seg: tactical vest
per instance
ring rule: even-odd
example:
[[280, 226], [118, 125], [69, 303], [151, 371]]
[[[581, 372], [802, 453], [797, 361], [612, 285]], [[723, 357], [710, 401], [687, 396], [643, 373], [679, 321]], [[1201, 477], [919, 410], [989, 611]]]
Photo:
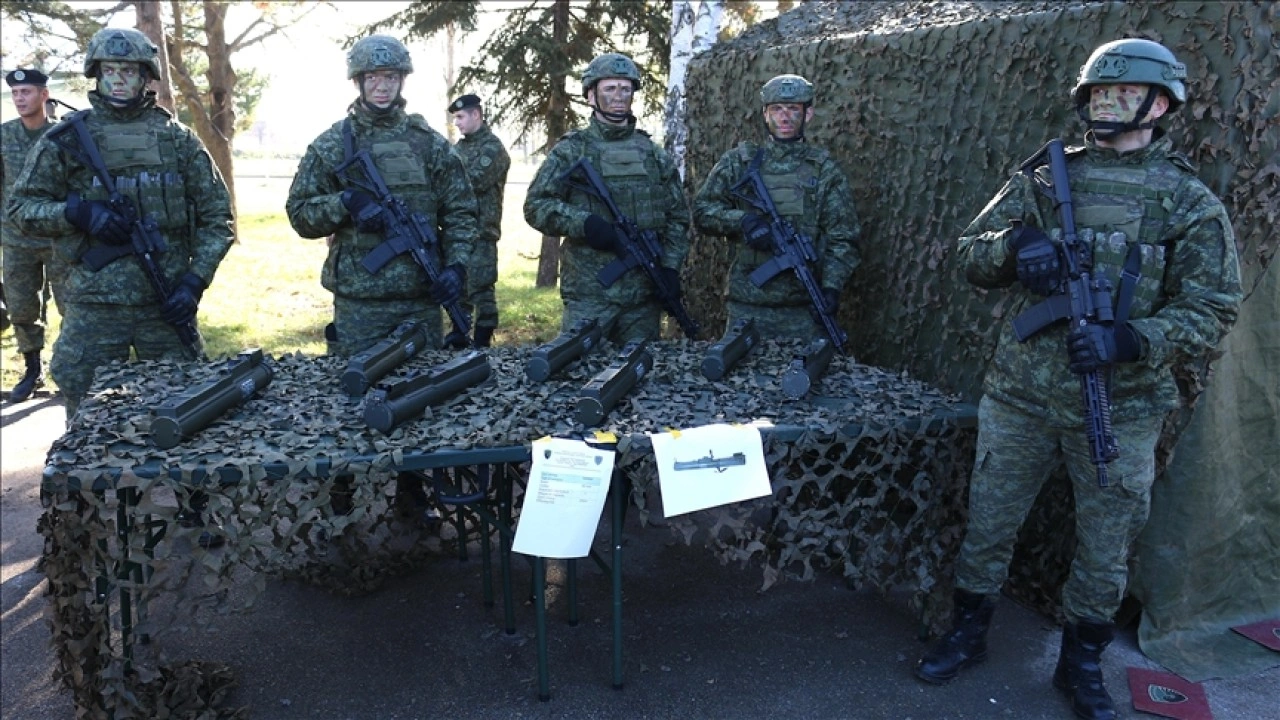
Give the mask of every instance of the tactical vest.
[[[806, 147], [795, 155], [789, 169], [783, 169], [769, 162], [767, 154], [760, 161], [760, 174], [779, 214], [799, 231], [812, 239], [817, 256], [823, 257], [825, 245], [817, 233], [817, 223], [820, 207], [818, 192], [820, 166], [818, 154]], [[773, 258], [773, 251], [757, 251], [743, 244], [738, 250], [735, 274], [743, 277], [731, 279], [730, 298], [744, 302], [748, 297], [753, 302], [764, 305], [808, 305], [809, 297], [802, 285], [789, 273], [775, 277], [765, 287], [757, 289], [747, 283], [746, 277], [751, 271]], [[761, 150], [745, 144], [739, 147], [741, 157], [744, 162], [740, 178]], [[822, 263], [814, 263], [809, 267], [821, 283]], [[739, 208], [755, 212], [740, 201]]]
[[[599, 172], [619, 209], [628, 216], [642, 229], [665, 230], [666, 217], [664, 210], [669, 199], [664, 196], [665, 187], [645, 163], [657, 148], [645, 134], [637, 131], [623, 141], [594, 140], [585, 143], [583, 154]], [[601, 201], [590, 199], [591, 211], [605, 218], [611, 218], [611, 214]]]
[[[110, 124], [108, 133], [101, 127], [88, 126], [105, 164], [113, 178], [118, 192], [135, 200], [141, 214], [154, 218], [161, 233], [167, 237], [180, 236], [189, 238], [195, 236], [194, 213], [188, 204], [184, 175], [173, 132], [167, 132], [146, 118], [127, 123]], [[108, 193], [95, 176], [85, 199], [107, 201]]]
[[[1193, 176], [1191, 169], [1179, 156], [1171, 155], [1168, 162], [1154, 161], [1142, 166], [1117, 167], [1085, 165], [1070, 169], [1070, 180], [1075, 222], [1081, 246], [1089, 249], [1095, 278], [1110, 280], [1118, 295], [1121, 284], [1120, 274], [1131, 248], [1136, 246], [1141, 252], [1140, 272], [1129, 313], [1129, 319], [1148, 317], [1159, 309], [1163, 293], [1162, 286], [1168, 251], [1164, 237], [1169, 216], [1174, 209], [1174, 200], [1181, 185]], [[1048, 166], [1036, 169], [1038, 179], [1048, 180]], [[1067, 157], [1083, 151], [1073, 149]]]

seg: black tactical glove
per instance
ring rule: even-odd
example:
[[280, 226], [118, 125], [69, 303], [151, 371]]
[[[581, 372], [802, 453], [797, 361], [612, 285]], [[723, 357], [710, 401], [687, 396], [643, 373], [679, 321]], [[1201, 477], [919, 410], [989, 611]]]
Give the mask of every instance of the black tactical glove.
[[162, 307], [162, 316], [166, 323], [176, 326], [183, 325], [194, 321], [205, 286], [203, 280], [194, 273], [187, 272], [182, 277], [177, 285], [172, 291]]
[[1016, 254], [1016, 270], [1018, 279], [1025, 288], [1035, 294], [1047, 297], [1053, 295], [1060, 288], [1062, 280], [1062, 260], [1060, 251], [1039, 228], [1018, 224], [1008, 240], [1008, 248]]
[[1140, 350], [1140, 340], [1136, 333], [1128, 323], [1115, 327], [1111, 324], [1091, 323], [1073, 330], [1068, 334], [1067, 343], [1070, 360], [1070, 369], [1076, 374], [1085, 374], [1119, 363], [1133, 362], [1138, 359]]
[[430, 294], [434, 302], [441, 305], [447, 305], [458, 301], [461, 297], [462, 291], [465, 286], [466, 276], [465, 269], [460, 265], [455, 264], [444, 268], [430, 287]]
[[109, 245], [124, 245], [130, 243], [131, 231], [129, 221], [103, 201], [83, 201], [78, 193], [72, 191], [67, 198], [64, 214], [65, 219], [77, 228], [91, 237]]
[[678, 270], [664, 266], [659, 266], [659, 272], [663, 278], [665, 284], [674, 291], [674, 299], [679, 301], [682, 296], [682, 289], [681, 285], [680, 274]]
[[378, 232], [382, 230], [384, 225], [383, 216], [383, 209], [371, 195], [359, 189], [348, 189], [343, 191], [341, 198], [342, 203], [350, 215], [357, 229], [363, 232]]
[[[823, 287], [821, 291], [828, 310], [833, 319], [838, 315], [840, 300], [840, 291], [836, 289]], [[809, 311], [815, 323], [822, 326], [822, 321], [816, 309], [810, 304]]]
[[761, 215], [747, 212], [740, 221], [744, 242], [752, 249], [763, 252], [772, 250], [771, 226], [768, 219]]
[[616, 252], [619, 243], [617, 232], [613, 225], [598, 215], [592, 214], [587, 217], [584, 223], [584, 239], [589, 246], [597, 250], [609, 252]]

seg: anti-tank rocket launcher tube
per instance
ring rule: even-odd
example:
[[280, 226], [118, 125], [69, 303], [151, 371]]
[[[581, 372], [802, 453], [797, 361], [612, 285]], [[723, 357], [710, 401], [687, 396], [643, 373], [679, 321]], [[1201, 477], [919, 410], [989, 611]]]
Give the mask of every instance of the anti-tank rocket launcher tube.
[[374, 345], [352, 356], [341, 378], [342, 387], [350, 397], [360, 397], [380, 379], [425, 348], [427, 339], [426, 332], [422, 325], [415, 321], [408, 321], [401, 324], [385, 338]]
[[730, 372], [746, 354], [759, 345], [759, 336], [753, 320], [749, 318], [744, 318], [737, 321], [726, 333], [723, 338], [708, 348], [701, 365], [702, 374], [708, 379], [713, 381], [720, 380]]
[[576, 422], [589, 427], [598, 425], [611, 410], [652, 368], [652, 355], [647, 351], [647, 341], [633, 341], [624, 346], [610, 366], [595, 377], [579, 391], [576, 401]]
[[271, 382], [273, 369], [263, 361], [263, 353], [259, 348], [242, 352], [221, 370], [222, 377], [169, 398], [153, 409], [150, 432], [153, 441], [161, 450], [174, 447], [212, 423], [228, 410], [242, 403]]
[[803, 355], [795, 356], [781, 378], [781, 383], [784, 394], [793, 399], [804, 397], [815, 383], [825, 375], [835, 352], [835, 347], [827, 338], [816, 338], [806, 349]]
[[537, 382], [544, 381], [572, 362], [586, 355], [598, 346], [603, 332], [595, 318], [587, 318], [578, 321], [575, 325], [549, 342], [535, 349], [525, 366], [526, 375], [531, 380]]
[[402, 423], [420, 415], [426, 407], [444, 402], [465, 390], [487, 380], [491, 372], [487, 353], [471, 351], [425, 371], [419, 371], [405, 378], [386, 384], [380, 384], [366, 394], [363, 418], [369, 427], [387, 434]]

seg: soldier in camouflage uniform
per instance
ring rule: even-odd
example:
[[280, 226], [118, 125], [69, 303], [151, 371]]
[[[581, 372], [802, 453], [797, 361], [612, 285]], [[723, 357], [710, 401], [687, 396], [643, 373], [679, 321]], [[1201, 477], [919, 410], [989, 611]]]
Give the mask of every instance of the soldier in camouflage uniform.
[[162, 304], [133, 256], [121, 257], [95, 272], [79, 261], [86, 251], [100, 244], [119, 246], [131, 243], [131, 223], [108, 203], [108, 195], [90, 168], [83, 166], [46, 137], [33, 148], [15, 185], [8, 209], [10, 218], [26, 233], [52, 240], [55, 267], [59, 268], [63, 318], [50, 369], [65, 398], [68, 418], [72, 418], [91, 385], [96, 367], [135, 355], [142, 360], [173, 356], [192, 359], [174, 327], [194, 322], [200, 299], [233, 241], [231, 201], [224, 181], [199, 138], [155, 104], [155, 93], [147, 90], [148, 81], [161, 77], [157, 48], [141, 33], [133, 29], [107, 28], [90, 40], [84, 62], [84, 76], [97, 79], [97, 88], [88, 94], [92, 108], [75, 115], [83, 120], [120, 192], [135, 202], [140, 214], [153, 218], [169, 249], [157, 258], [171, 292]]
[[679, 288], [679, 270], [688, 251], [688, 209], [678, 172], [667, 154], [638, 128], [630, 107], [641, 82], [638, 69], [630, 58], [614, 52], [595, 57], [582, 75], [583, 93], [593, 111], [588, 127], [565, 134], [551, 150], [528, 189], [523, 215], [530, 226], [549, 236], [563, 236], [560, 291], [563, 304], [562, 328], [566, 330], [583, 318], [597, 318], [606, 331], [606, 339], [616, 343], [642, 339], [655, 339], [660, 335], [662, 310], [654, 294], [654, 285], [640, 268], [630, 270], [606, 289], [597, 278], [597, 273], [617, 257], [620, 247], [617, 231], [604, 203], [567, 187], [560, 178], [580, 158], [586, 157], [602, 177], [620, 211], [634, 221], [640, 229], [655, 229], [662, 243], [661, 270], [674, 287]]
[[[441, 305], [459, 300], [466, 283], [466, 272], [477, 233], [476, 202], [460, 160], [446, 139], [430, 127], [421, 115], [406, 113], [401, 90], [405, 77], [413, 71], [410, 55], [402, 43], [385, 35], [372, 35], [355, 42], [347, 56], [347, 75], [360, 95], [349, 107], [347, 116], [313, 140], [300, 163], [287, 198], [287, 213], [294, 230], [304, 238], [331, 237], [321, 277], [322, 285], [334, 294], [334, 320], [325, 330], [330, 354], [351, 356], [377, 343], [404, 321], [423, 322], [430, 345], [442, 346]], [[367, 254], [384, 241], [382, 210], [370, 193], [343, 183], [334, 170], [357, 151], [368, 150], [391, 193], [405, 202], [411, 212], [423, 214], [439, 236], [440, 281], [433, 284], [408, 253], [396, 257], [374, 274], [360, 264]]]
[[502, 207], [510, 159], [503, 144], [486, 123], [479, 96], [468, 94], [458, 98], [448, 106], [453, 122], [463, 136], [454, 147], [461, 157], [477, 202], [477, 212], [480, 231], [472, 253], [471, 265], [468, 272], [469, 288], [466, 306], [469, 313], [474, 311], [474, 346], [489, 347], [499, 319], [494, 289], [497, 280], [498, 266], [497, 245], [501, 237]]
[[727, 328], [741, 319], [752, 318], [762, 337], [811, 339], [825, 334], [811, 309], [811, 298], [793, 272], [781, 273], [759, 288], [749, 280], [750, 273], [774, 256], [768, 219], [729, 190], [744, 177], [749, 165], [756, 164], [780, 215], [812, 240], [819, 261], [811, 269], [834, 316], [842, 289], [858, 263], [856, 243], [860, 229], [848, 181], [834, 158], [828, 152], [805, 141], [804, 128], [813, 116], [814, 87], [799, 75], [778, 75], [764, 84], [760, 92], [764, 122], [771, 139], [763, 143], [743, 142], [723, 154], [694, 199], [694, 224], [703, 233], [742, 240], [734, 245], [726, 292]]
[[[1053, 684], [1071, 696], [1075, 713], [1082, 718], [1114, 718], [1116, 711], [1104, 686], [1099, 657], [1113, 638], [1113, 618], [1125, 593], [1130, 545], [1147, 520], [1155, 467], [1155, 449], [1166, 413], [1179, 403], [1171, 365], [1212, 351], [1234, 323], [1242, 296], [1233, 230], [1222, 204], [1196, 176], [1155, 121], [1186, 103], [1185, 68], [1166, 47], [1148, 40], [1126, 39], [1101, 45], [1081, 68], [1072, 96], [1078, 112], [1089, 127], [1083, 147], [1067, 149], [1067, 168], [1079, 241], [1091, 254], [1094, 275], [1112, 282], [1116, 322], [1070, 327], [1058, 321], [1020, 343], [1006, 324], [985, 378], [967, 532], [957, 567], [954, 626], [917, 664], [916, 675], [930, 683], [942, 683], [986, 656], [986, 631], [1012, 555], [1018, 529], [1049, 473], [1064, 462], [1074, 489], [1078, 547], [1061, 597], [1067, 621]], [[1063, 290], [1064, 258], [1048, 168], [1037, 156], [1022, 167], [962, 234], [958, 249], [969, 281], [982, 288], [1013, 288], [1012, 316]], [[1108, 381], [1119, 456], [1107, 465], [1110, 485], [1101, 488], [1091, 458], [1082, 409], [1080, 375], [1099, 370]]]
[[[23, 356], [25, 372], [8, 395], [11, 403], [25, 402], [44, 381], [41, 354], [45, 341], [45, 318], [51, 272], [52, 249], [47, 238], [29, 237], [20, 232], [6, 219], [0, 218], [0, 250], [3, 254], [3, 280], [0, 286], [0, 301], [5, 304], [5, 326], [13, 325], [18, 352]], [[29, 151], [53, 124], [45, 114], [48, 99], [47, 76], [35, 69], [17, 69], [7, 74], [5, 80], [12, 90], [14, 104], [19, 117], [0, 125], [0, 185], [3, 189], [3, 198], [7, 200]]]

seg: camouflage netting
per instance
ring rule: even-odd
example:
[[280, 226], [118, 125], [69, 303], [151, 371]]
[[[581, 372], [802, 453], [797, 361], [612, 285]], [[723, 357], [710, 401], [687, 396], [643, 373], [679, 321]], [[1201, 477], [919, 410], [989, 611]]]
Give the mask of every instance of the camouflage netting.
[[[573, 423], [575, 392], [607, 366], [618, 349], [607, 345], [551, 382], [530, 384], [522, 370], [533, 348], [496, 348], [488, 353], [493, 373], [488, 383], [385, 435], [364, 426], [362, 399], [348, 399], [339, 387], [344, 360], [290, 355], [268, 360], [275, 372], [272, 384], [182, 445], [162, 451], [149, 440], [149, 410], [165, 398], [214, 378], [226, 365], [156, 361], [103, 367], [73, 426], [51, 449], [44, 488], [48, 509], [41, 521], [50, 596], [49, 610], [61, 679], [73, 690], [81, 717], [235, 716], [246, 711], [218, 707], [234, 678], [226, 666], [184, 660], [182, 635], [219, 620], [218, 614], [247, 609], [271, 576], [298, 579], [348, 593], [364, 592], [457, 540], [445, 532], [451, 525], [423, 525], [395, 498], [395, 469], [416, 455], [447, 449], [523, 448], [540, 436], [581, 436], [588, 429]], [[625, 472], [643, 521], [659, 510], [649, 433], [721, 422], [762, 423], [777, 502], [768, 499], [667, 519], [669, 530], [690, 543], [700, 538], [728, 561], [764, 567], [764, 588], [786, 576], [806, 578], [822, 567], [842, 571], [853, 586], [913, 589], [915, 605], [934, 625], [941, 621], [933, 601], [962, 526], [965, 459], [973, 454], [973, 407], [907, 377], [837, 357], [810, 397], [788, 401], [778, 380], [801, 344], [765, 342], [733, 373], [715, 384], [700, 376], [701, 359], [709, 343], [677, 341], [651, 344], [655, 366], [602, 425], [617, 437], [617, 466]], [[350, 475], [351, 512], [333, 512], [334, 475]], [[397, 376], [445, 361], [449, 352], [425, 352], [397, 371]], [[206, 527], [226, 537], [226, 546], [207, 550], [198, 540]]]
[[[1274, 2], [811, 2], [692, 60], [687, 86], [689, 123], [687, 183], [697, 189], [722, 153], [741, 140], [763, 137], [757, 93], [763, 81], [779, 73], [800, 73], [816, 85], [816, 116], [805, 132], [811, 141], [832, 151], [850, 179], [863, 229], [860, 266], [845, 293], [840, 320], [860, 361], [902, 371], [975, 400], [1010, 298], [1005, 294], [969, 286], [951, 256], [956, 238], [1020, 163], [1054, 135], [1078, 140], [1083, 131], [1068, 98], [1079, 68], [1095, 46], [1120, 37], [1146, 37], [1167, 44], [1188, 67], [1189, 102], [1168, 125], [1179, 147], [1199, 168], [1199, 176], [1224, 202], [1233, 220], [1247, 296], [1242, 318], [1260, 301], [1259, 316], [1276, 316], [1275, 295], [1253, 294], [1280, 242], [1274, 229], [1280, 213], [1280, 10]], [[1009, 589], [1017, 597], [1051, 615], [1058, 614], [1058, 593], [1074, 544], [1069, 485], [1061, 474], [1047, 485], [1022, 535]], [[721, 327], [727, 247], [721, 238], [698, 237], [693, 244], [684, 278], [689, 306], [704, 327]], [[1157, 461], [1164, 468], [1205, 387], [1211, 357], [1178, 369], [1185, 405], [1170, 417]], [[1237, 478], [1242, 507], [1275, 505], [1263, 492], [1277, 486], [1273, 462], [1270, 483], [1251, 482], [1248, 473]], [[1268, 424], [1253, 424], [1257, 446], [1276, 446], [1274, 410]], [[1216, 450], [1216, 474], [1199, 476], [1200, 483], [1219, 482], [1229, 456]], [[1280, 568], [1271, 568], [1265, 582], [1280, 590]], [[1273, 325], [1269, 341], [1244, 347], [1275, 349]]]

